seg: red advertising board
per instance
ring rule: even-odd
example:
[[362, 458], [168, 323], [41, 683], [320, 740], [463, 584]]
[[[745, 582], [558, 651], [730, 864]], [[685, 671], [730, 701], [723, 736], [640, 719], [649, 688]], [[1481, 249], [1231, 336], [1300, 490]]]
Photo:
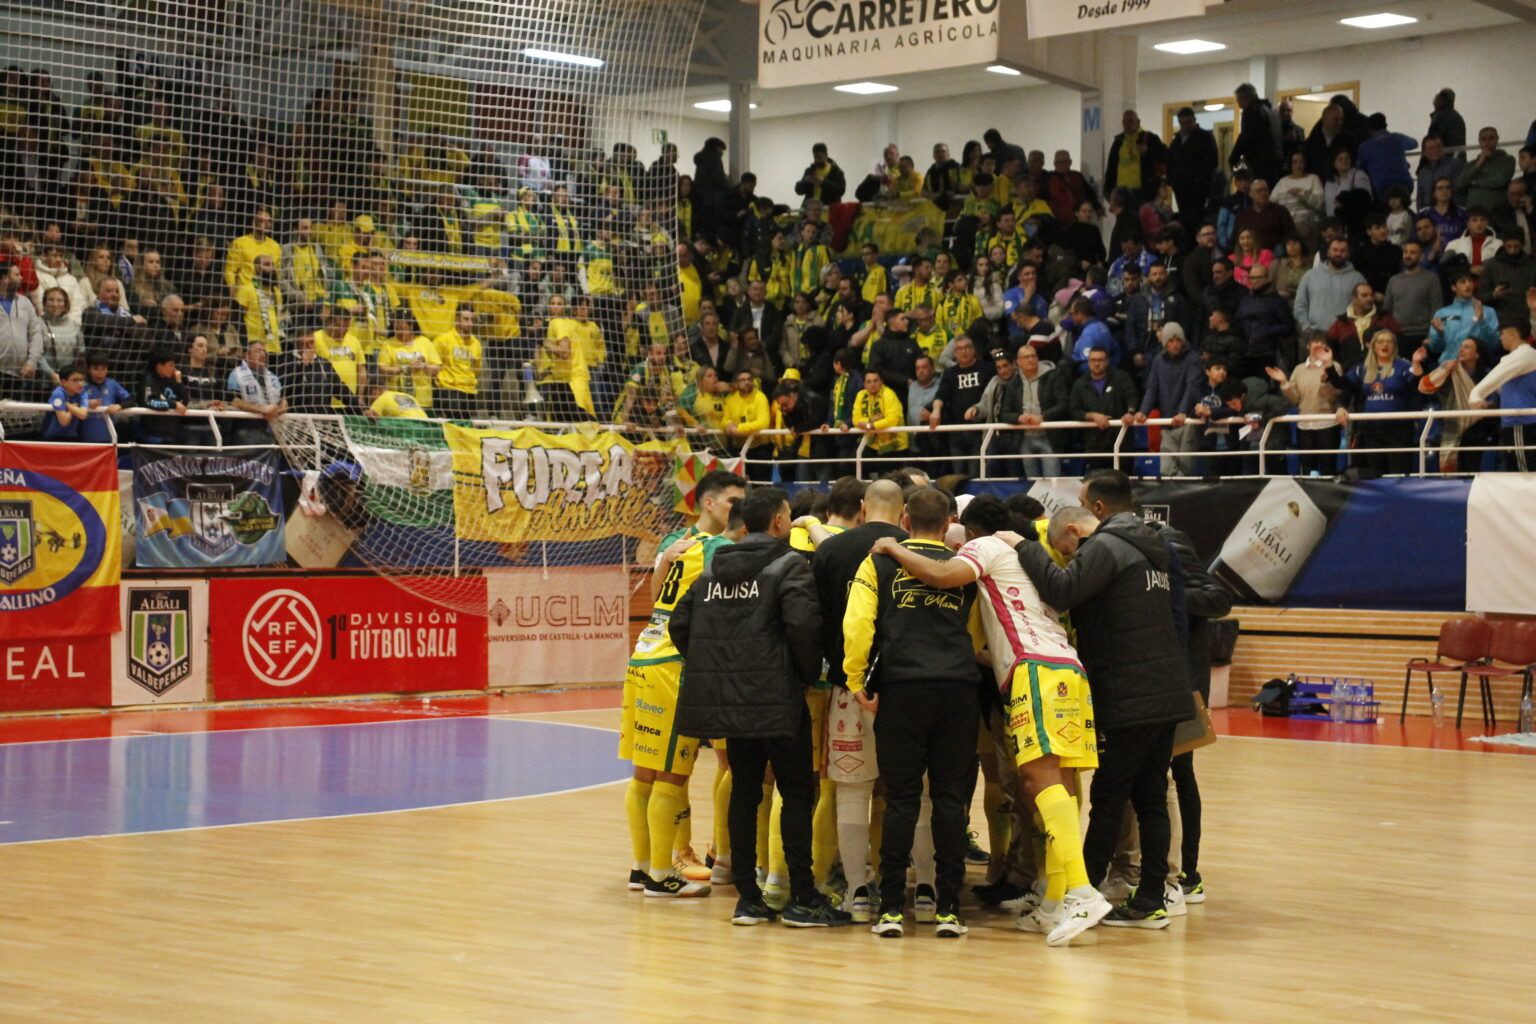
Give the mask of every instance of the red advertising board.
[[470, 614], [431, 603], [405, 588], [378, 577], [212, 579], [209, 600], [211, 696], [220, 701], [287, 697], [486, 688], [487, 680], [487, 634], [485, 614]]
[[112, 674], [112, 637], [104, 635], [42, 639], [13, 639], [0, 644], [0, 711], [48, 710], [107, 706], [111, 704]]

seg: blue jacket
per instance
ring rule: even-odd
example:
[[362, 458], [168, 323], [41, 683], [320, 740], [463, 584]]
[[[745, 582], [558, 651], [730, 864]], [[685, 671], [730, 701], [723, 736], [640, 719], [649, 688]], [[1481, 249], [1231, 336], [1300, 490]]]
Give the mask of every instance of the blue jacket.
[[67, 425], [60, 425], [54, 411], [62, 411], [69, 406], [85, 407], [85, 397], [83, 391], [80, 395], [70, 396], [63, 386], [57, 386], [52, 391], [49, 400], [50, 411], [44, 414], [40, 436], [45, 440], [75, 441], [79, 439], [80, 422], [72, 418]]
[[1370, 177], [1373, 195], [1384, 198], [1387, 189], [1394, 186], [1401, 186], [1408, 190], [1411, 199], [1415, 183], [1406, 154], [1410, 150], [1418, 149], [1419, 141], [1401, 133], [1383, 131], [1363, 140], [1359, 145], [1356, 160], [1357, 164]]
[[1144, 288], [1131, 297], [1127, 303], [1125, 323], [1122, 332], [1122, 343], [1128, 353], [1141, 352], [1156, 344], [1151, 339], [1151, 324], [1177, 323], [1189, 334], [1193, 327], [1189, 321], [1188, 304], [1183, 294], [1172, 288], [1162, 295], [1155, 294]]
[[1140, 410], [1143, 414], [1150, 414], [1156, 408], [1164, 418], [1180, 414], [1190, 415], [1208, 389], [1206, 377], [1199, 355], [1187, 349], [1177, 360], [1170, 359], [1165, 352], [1157, 354], [1150, 363]]
[[1151, 268], [1158, 260], [1157, 254], [1144, 248], [1136, 258], [1132, 259], [1122, 255], [1116, 258], [1110, 265], [1108, 272], [1107, 289], [1112, 296], [1119, 296], [1123, 288], [1123, 273], [1128, 266], [1135, 265], [1139, 270], [1144, 282]]
[[[89, 407], [91, 399], [98, 399], [102, 409], [114, 404], [126, 407], [133, 404], [130, 393], [113, 378], [107, 377], [100, 386], [88, 380], [81, 396], [81, 404]], [[93, 415], [79, 425], [78, 441], [109, 444], [112, 440], [112, 434], [106, 415]]]
[[1431, 354], [1437, 356], [1440, 365], [1454, 361], [1464, 340], [1470, 336], [1477, 340], [1483, 353], [1490, 361], [1497, 357], [1500, 350], [1498, 345], [1499, 325], [1496, 311], [1491, 306], [1484, 306], [1481, 320], [1474, 320], [1473, 300], [1458, 299], [1436, 311], [1431, 320], [1438, 319], [1444, 323], [1444, 330], [1431, 326], [1426, 344]]
[[1072, 346], [1071, 358], [1081, 372], [1086, 370], [1089, 352], [1093, 347], [1102, 347], [1108, 351], [1110, 368], [1119, 367], [1121, 359], [1121, 348], [1106, 325], [1097, 320], [1091, 320], [1078, 331], [1076, 342]]

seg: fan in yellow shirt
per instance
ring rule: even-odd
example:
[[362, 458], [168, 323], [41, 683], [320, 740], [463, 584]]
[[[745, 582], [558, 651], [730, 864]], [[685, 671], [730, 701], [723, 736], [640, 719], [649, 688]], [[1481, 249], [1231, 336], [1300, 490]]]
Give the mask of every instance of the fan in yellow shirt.
[[428, 419], [428, 414], [411, 395], [388, 389], [381, 384], [369, 384], [365, 389], [365, 399], [369, 402], [368, 415], [377, 418], [393, 418]]
[[951, 270], [945, 280], [945, 294], [936, 312], [937, 324], [951, 337], [957, 337], [962, 334], [969, 334], [973, 324], [984, 316], [980, 303], [970, 289], [968, 281], [963, 271]]
[[569, 190], [565, 185], [559, 185], [551, 192], [549, 210], [549, 227], [548, 246], [551, 251], [558, 254], [565, 254], [563, 258], [572, 260], [580, 252], [582, 239], [579, 223], [570, 208]]
[[1016, 227], [1016, 217], [1013, 209], [1005, 207], [998, 215], [996, 232], [987, 242], [987, 251], [999, 246], [1004, 250], [1008, 267], [1016, 266], [1023, 254], [1027, 239]]
[[680, 415], [687, 426], [701, 426], [714, 430], [723, 430], [726, 395], [722, 394], [718, 375], [714, 367], [702, 367], [693, 382], [684, 390], [678, 405]]
[[[344, 302], [330, 308], [325, 316], [324, 329], [314, 333], [316, 355], [327, 360], [351, 392], [358, 395], [360, 381], [366, 381], [366, 359], [361, 339], [352, 330], [354, 311], [347, 309]], [[339, 399], [332, 402], [340, 408]]]
[[248, 284], [252, 278], [255, 261], [258, 255], [271, 255], [275, 268], [281, 269], [282, 251], [278, 242], [270, 236], [273, 222], [271, 213], [264, 209], [259, 209], [253, 214], [251, 232], [234, 240], [229, 247], [224, 272], [225, 283], [232, 295], [240, 285]]
[[428, 338], [417, 333], [415, 320], [408, 311], [401, 310], [394, 315], [394, 333], [383, 340], [377, 351], [377, 364], [386, 386], [390, 388], [409, 388], [418, 406], [424, 409], [431, 409], [433, 405], [433, 381], [441, 369], [439, 352], [435, 344]]
[[876, 296], [883, 293], [888, 293], [889, 285], [887, 270], [879, 261], [879, 249], [874, 243], [867, 243], [862, 247], [861, 254], [863, 265], [862, 283], [860, 289], [861, 298], [867, 303], [873, 303]]
[[[723, 417], [728, 446], [732, 454], [740, 450], [741, 442], [757, 432], [768, 429], [772, 421], [767, 397], [760, 388], [757, 380], [749, 370], [742, 370], [735, 375], [733, 391], [724, 401]], [[746, 452], [748, 460], [746, 470], [749, 480], [770, 481], [772, 472], [772, 453], [775, 446], [772, 438], [750, 439]]]
[[453, 329], [437, 337], [434, 342], [438, 352], [439, 371], [433, 398], [435, 411], [444, 418], [465, 420], [475, 417], [479, 393], [479, 380], [483, 362], [481, 341], [475, 336], [475, 310], [469, 306], [459, 306], [455, 313]]
[[540, 392], [542, 417], [557, 422], [579, 422], [596, 418], [590, 391], [590, 375], [584, 358], [569, 336], [554, 334], [551, 325], [551, 333], [540, 348], [534, 359], [535, 376]]
[[601, 327], [591, 319], [591, 298], [579, 294], [573, 301], [570, 316], [551, 317], [547, 330], [549, 337], [566, 339], [571, 343], [572, 351], [580, 357], [584, 365], [590, 371], [604, 365], [607, 355], [606, 344]]
[[234, 297], [243, 310], [247, 342], [262, 342], [270, 354], [276, 355], [281, 352], [284, 338], [283, 319], [283, 296], [276, 282], [276, 268], [269, 253], [258, 255], [253, 278], [236, 287]]
[[933, 267], [932, 260], [924, 255], [918, 255], [914, 261], [912, 279], [898, 290], [894, 299], [894, 308], [901, 311], [909, 311], [919, 305], [926, 305], [932, 308], [936, 308], [941, 298], [940, 289], [932, 283]]
[[[904, 425], [904, 413], [901, 400], [891, 388], [885, 385], [878, 372], [866, 371], [864, 375], [864, 387], [855, 398], [853, 409], [853, 426], [866, 431], [877, 432]], [[867, 448], [878, 456], [892, 454], [906, 450], [909, 445], [909, 436], [904, 433], [871, 433]]]
[[701, 302], [703, 297], [704, 285], [698, 268], [694, 261], [694, 254], [690, 245], [684, 242], [676, 245], [680, 299], [685, 326], [691, 327], [697, 324], [701, 316]]

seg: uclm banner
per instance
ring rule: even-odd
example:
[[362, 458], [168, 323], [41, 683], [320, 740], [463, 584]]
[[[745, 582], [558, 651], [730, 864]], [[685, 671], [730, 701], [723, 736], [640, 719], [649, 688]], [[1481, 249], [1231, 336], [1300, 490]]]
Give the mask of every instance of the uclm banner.
[[768, 88], [841, 81], [993, 62], [998, 56], [998, 9], [1002, 0], [759, 0], [758, 85]]

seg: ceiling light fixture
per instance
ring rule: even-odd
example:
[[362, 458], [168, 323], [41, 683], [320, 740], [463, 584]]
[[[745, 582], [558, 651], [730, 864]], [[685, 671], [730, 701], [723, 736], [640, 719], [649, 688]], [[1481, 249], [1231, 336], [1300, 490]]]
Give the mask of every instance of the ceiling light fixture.
[[1005, 65], [993, 65], [986, 67], [985, 71], [996, 74], [1013, 77], [1019, 77], [1023, 74], [1021, 71]]
[[859, 95], [871, 95], [897, 91], [898, 87], [887, 84], [865, 81], [834, 86], [835, 91]]
[[1375, 14], [1345, 18], [1340, 20], [1341, 24], [1362, 29], [1382, 29], [1416, 23], [1418, 19], [1414, 17], [1399, 14], [1385, 13]]
[[[697, 109], [720, 113], [729, 113], [732, 109], [732, 102], [728, 99], [713, 100], [697, 102], [692, 105]], [[749, 103], [749, 110], [754, 110], [758, 108], [757, 103]]]
[[1177, 41], [1155, 44], [1153, 48], [1158, 51], [1180, 55], [1189, 55], [1222, 50], [1226, 49], [1227, 45], [1200, 39], [1189, 39]]
[[525, 56], [541, 60], [564, 63], [586, 67], [599, 68], [606, 66], [604, 60], [588, 56], [534, 48], [525, 48], [520, 52]]
[[1207, 103], [1203, 105], [1203, 110], [1207, 112], [1216, 112], [1226, 109], [1226, 103]]

